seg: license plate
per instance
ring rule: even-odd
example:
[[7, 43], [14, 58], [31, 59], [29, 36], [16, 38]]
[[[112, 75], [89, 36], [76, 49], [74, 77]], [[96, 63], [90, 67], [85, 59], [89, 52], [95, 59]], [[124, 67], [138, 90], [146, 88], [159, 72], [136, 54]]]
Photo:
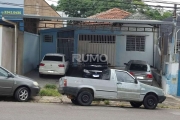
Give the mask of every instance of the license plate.
[[93, 75], [93, 77], [99, 77], [99, 75]]
[[144, 77], [138, 76], [137, 79], [144, 79]]
[[53, 73], [55, 71], [48, 71], [48, 73]]

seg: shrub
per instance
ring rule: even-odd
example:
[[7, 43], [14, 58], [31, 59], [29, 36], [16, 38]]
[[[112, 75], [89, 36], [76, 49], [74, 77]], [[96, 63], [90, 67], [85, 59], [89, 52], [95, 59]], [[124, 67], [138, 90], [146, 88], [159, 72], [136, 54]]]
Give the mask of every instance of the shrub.
[[110, 104], [109, 100], [105, 100], [104, 103], [105, 105], [109, 105]]
[[52, 84], [46, 84], [44, 88], [49, 89], [57, 89], [57, 86]]
[[55, 89], [44, 89], [40, 90], [40, 91], [39, 95], [42, 96], [60, 96], [60, 93]]

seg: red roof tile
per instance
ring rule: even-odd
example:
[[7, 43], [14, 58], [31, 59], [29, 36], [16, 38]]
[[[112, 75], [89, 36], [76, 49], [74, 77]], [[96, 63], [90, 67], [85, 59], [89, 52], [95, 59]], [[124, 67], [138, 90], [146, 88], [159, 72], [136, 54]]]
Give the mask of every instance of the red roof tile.
[[118, 8], [114, 8], [109, 10], [108, 10], [104, 12], [99, 13], [95, 15], [89, 17], [87, 18], [101, 19], [122, 19], [127, 17], [132, 14], [128, 12], [120, 9]]

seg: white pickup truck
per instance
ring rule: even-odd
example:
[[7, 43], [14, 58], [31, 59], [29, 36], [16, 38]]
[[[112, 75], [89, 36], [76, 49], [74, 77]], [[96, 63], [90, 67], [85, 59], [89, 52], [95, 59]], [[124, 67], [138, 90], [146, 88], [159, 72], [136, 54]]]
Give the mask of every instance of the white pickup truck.
[[135, 79], [131, 74], [126, 71], [113, 69], [108, 69], [103, 71], [100, 79], [81, 78], [75, 77], [68, 77], [66, 76], [62, 78], [60, 78], [59, 83], [59, 92], [64, 95], [67, 95], [71, 100], [73, 104], [85, 106], [91, 105], [92, 101], [99, 100], [104, 100], [123, 101], [128, 101], [133, 107], [137, 108], [141, 106], [143, 104], [146, 109], [155, 109], [158, 103], [162, 103], [166, 98], [166, 97], [162, 89], [148, 85], [142, 83]]

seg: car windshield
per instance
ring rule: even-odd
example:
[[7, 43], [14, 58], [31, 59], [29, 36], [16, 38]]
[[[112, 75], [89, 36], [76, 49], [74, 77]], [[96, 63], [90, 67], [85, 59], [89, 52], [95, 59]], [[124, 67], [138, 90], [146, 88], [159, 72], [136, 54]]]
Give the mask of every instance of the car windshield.
[[63, 61], [63, 57], [61, 56], [50, 56], [46, 55], [43, 60], [46, 61], [55, 61], [62, 62]]
[[130, 70], [137, 71], [147, 71], [147, 65], [139, 64], [131, 64], [130, 69]]

